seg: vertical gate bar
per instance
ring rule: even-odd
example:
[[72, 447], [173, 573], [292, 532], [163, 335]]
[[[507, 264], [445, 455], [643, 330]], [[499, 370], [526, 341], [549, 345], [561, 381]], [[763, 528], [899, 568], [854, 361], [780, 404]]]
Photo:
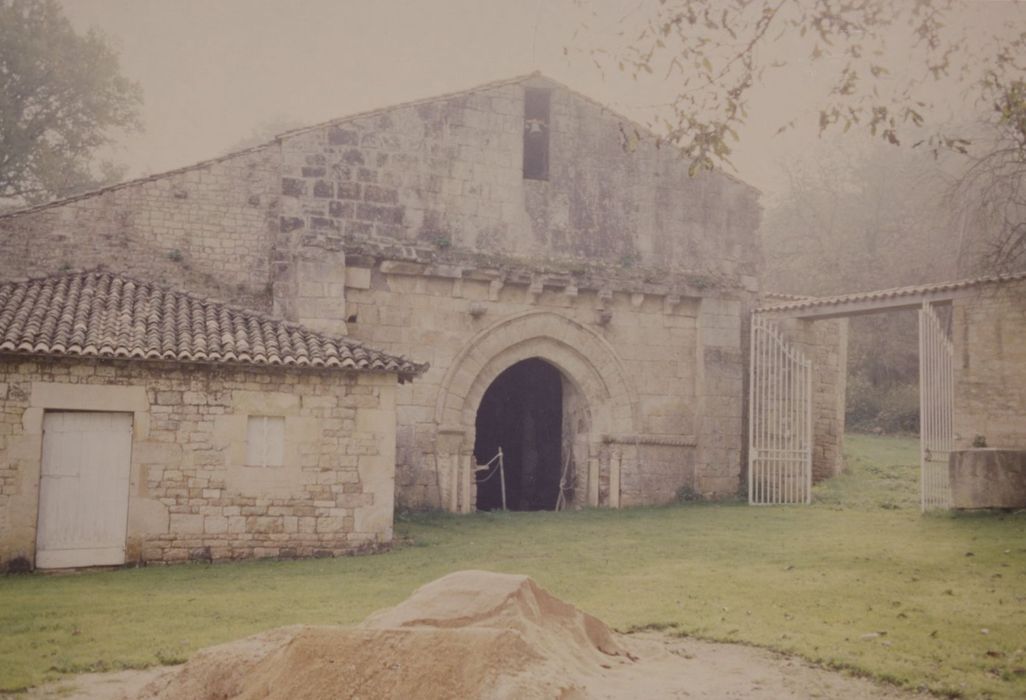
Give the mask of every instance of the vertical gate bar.
[[766, 441], [765, 450], [766, 459], [764, 463], [763, 488], [763, 503], [772, 504], [772, 471], [773, 437], [774, 384], [775, 366], [775, 326], [768, 324], [767, 333], [767, 390], [766, 431], [765, 435]]
[[805, 383], [804, 389], [805, 399], [805, 446], [805, 452], [802, 466], [805, 471], [805, 503], [812, 503], [813, 499], [813, 440], [816, 432], [813, 428], [813, 364], [811, 360], [805, 359], [803, 363], [804, 367]]
[[758, 388], [755, 384], [755, 350], [758, 337], [758, 317], [752, 312], [752, 328], [750, 344], [748, 351], [748, 384], [749, 388], [748, 405], [748, 504], [752, 504], [752, 471], [755, 467], [755, 410], [758, 403]]
[[[943, 335], [945, 352], [944, 357], [945, 362], [944, 375], [945, 394], [943, 399], [945, 408], [945, 449], [950, 462], [950, 453], [953, 448], [954, 376], [954, 345], [945, 332]], [[946, 463], [942, 472], [945, 477], [942, 507], [951, 508], [950, 475]]]
[[930, 485], [929, 504], [934, 507], [937, 505], [937, 495], [938, 487], [937, 473], [934, 456], [940, 446], [941, 425], [940, 420], [940, 414], [939, 387], [937, 382], [940, 350], [939, 340], [933, 307], [930, 306], [931, 344], [931, 366], [930, 366], [932, 414], [931, 420]]
[[794, 503], [795, 494], [793, 481], [794, 473], [794, 432], [796, 425], [794, 418], [795, 378], [795, 358], [789, 357], [789, 364], [788, 385], [789, 389], [788, 416], [788, 454], [787, 495], [788, 503]]
[[761, 424], [760, 431], [760, 446], [759, 483], [757, 487], [759, 491], [759, 502], [763, 505], [766, 501], [766, 458], [768, 446], [769, 387], [769, 379], [771, 372], [769, 353], [769, 325], [768, 320], [762, 327], [761, 354], [763, 359], [762, 366], [762, 375], [760, 379], [762, 398], [760, 417]]
[[779, 327], [775, 345], [776, 370], [775, 375], [775, 384], [774, 441], [775, 458], [773, 462], [773, 503], [780, 504], [780, 463], [779, 459], [781, 447], [781, 413], [782, 387], [783, 351]]
[[805, 502], [806, 498], [805, 489], [804, 458], [804, 447], [805, 443], [804, 430], [804, 392], [805, 368], [804, 362], [799, 365], [798, 374], [796, 415], [796, 421], [798, 437], [795, 456], [798, 467], [796, 474], [797, 484], [797, 496], [798, 502]]
[[943, 407], [941, 398], [940, 371], [943, 349], [939, 332], [939, 327], [933, 307], [931, 305], [931, 318], [934, 329], [934, 361], [933, 374], [934, 380], [930, 383], [934, 384], [934, 435], [933, 440], [934, 448], [931, 454], [935, 458], [931, 460], [932, 482], [932, 505], [936, 508], [940, 503], [940, 491], [941, 487], [935, 454], [943, 448], [943, 422], [942, 415]]
[[785, 455], [785, 436], [784, 413], [786, 405], [786, 371], [787, 363], [786, 352], [782, 334], [778, 339], [778, 351], [779, 361], [778, 384], [777, 439], [778, 456], [776, 474], [777, 491], [776, 498], [776, 503], [784, 503], [784, 483], [783, 474], [786, 462], [779, 458]]
[[795, 503], [804, 502], [804, 455], [802, 449], [804, 445], [802, 432], [804, 420], [804, 384], [804, 362], [797, 362], [796, 370], [795, 407], [794, 411], [795, 419], [795, 432], [796, 436], [794, 452], [795, 468]]
[[[944, 431], [943, 418], [943, 409], [941, 377], [942, 357], [943, 351], [942, 338], [939, 332], [939, 326], [933, 309], [931, 306], [931, 315], [933, 316], [935, 355], [934, 379], [935, 391], [934, 401], [935, 405], [935, 420], [934, 455], [943, 449], [943, 435]], [[933, 506], [938, 506], [941, 502], [941, 490], [942, 486], [936, 458], [932, 459], [933, 483]]]
[[785, 352], [786, 358], [785, 393], [785, 404], [783, 414], [783, 435], [785, 460], [783, 462], [783, 473], [782, 477], [783, 497], [785, 503], [791, 504], [790, 478], [792, 469], [791, 438], [792, 426], [790, 414], [792, 406], [793, 394], [793, 358], [788, 347]]
[[[945, 398], [946, 390], [945, 372], [946, 368], [945, 357], [946, 353], [945, 336], [939, 317], [934, 309], [934, 319], [936, 328], [937, 346], [937, 407], [938, 413], [937, 430], [937, 452], [946, 453], [947, 447], [946, 402]], [[935, 494], [935, 507], [943, 507], [945, 503], [945, 480], [943, 476], [943, 471], [940, 467], [940, 460], [935, 460], [934, 468]]]
[[930, 471], [930, 482], [929, 505], [936, 508], [938, 498], [938, 478], [935, 460], [935, 454], [940, 447], [941, 426], [938, 375], [938, 369], [940, 361], [940, 342], [934, 309], [932, 305], [928, 307], [929, 311], [931, 331], [931, 354], [930, 377], [932, 407], [931, 408]]
[[767, 438], [768, 434], [767, 429], [769, 405], [769, 387], [768, 383], [770, 374], [769, 345], [769, 323], [767, 320], [762, 326], [761, 331], [762, 335], [760, 352], [762, 357], [761, 369], [762, 373], [760, 380], [761, 387], [760, 434], [760, 447], [759, 480], [758, 487], [760, 504], [765, 503], [766, 497], [766, 477], [765, 473], [768, 442]]
[[939, 327], [933, 307], [930, 306], [931, 324], [933, 328], [933, 351], [934, 357], [932, 369], [933, 400], [934, 404], [933, 449], [931, 453], [931, 503], [935, 508], [939, 503], [939, 496], [940, 484], [935, 455], [942, 447], [942, 406], [939, 379], [942, 348], [938, 331]]
[[757, 477], [760, 443], [759, 438], [761, 426], [762, 399], [761, 390], [761, 380], [763, 368], [761, 362], [761, 330], [755, 334], [756, 342], [755, 346], [757, 370], [754, 375], [755, 386], [757, 394], [753, 401], [755, 424], [753, 431], [753, 438], [755, 445], [751, 455], [752, 471], [750, 478], [752, 482], [752, 489], [750, 494], [755, 496], [757, 503]]
[[755, 473], [755, 484], [756, 502], [761, 503], [761, 482], [762, 458], [764, 446], [762, 434], [765, 417], [765, 372], [766, 368], [765, 359], [765, 327], [764, 320], [760, 318], [758, 351], [759, 359], [759, 369], [757, 379], [759, 390], [758, 408], [756, 432], [757, 445]]
[[784, 349], [782, 339], [782, 333], [778, 333], [776, 351], [777, 357], [776, 390], [777, 394], [775, 418], [775, 446], [776, 456], [774, 460], [774, 503], [779, 505], [782, 501], [782, 482], [781, 475], [783, 464], [781, 460], [783, 454], [783, 428], [782, 411], [784, 403], [784, 373], [786, 369], [786, 360], [784, 356]]
[[778, 474], [779, 492], [779, 503], [787, 504], [786, 474], [787, 470], [787, 416], [788, 390], [787, 383], [790, 360], [788, 348], [781, 342], [781, 395], [779, 436], [780, 440], [780, 457]]
[[789, 392], [788, 421], [787, 483], [788, 489], [787, 495], [789, 503], [795, 503], [796, 494], [794, 480], [796, 473], [795, 450], [795, 432], [797, 425], [795, 418], [796, 380], [799, 354], [795, 351], [793, 357], [789, 351]]
[[768, 502], [775, 504], [777, 499], [776, 484], [776, 458], [778, 447], [777, 440], [778, 430], [777, 426], [779, 402], [779, 328], [775, 327], [772, 346], [772, 364], [773, 368], [771, 390], [772, 397], [771, 402], [772, 410], [769, 431], [771, 458], [768, 464]]
[[926, 414], [927, 418], [925, 436], [924, 465], [924, 479], [925, 487], [924, 500], [927, 510], [931, 504], [932, 489], [929, 457], [933, 442], [932, 438], [933, 430], [933, 389], [931, 379], [933, 375], [933, 343], [929, 315], [929, 304], [924, 306], [924, 327], [926, 347], [925, 367], [926, 373]]
[[918, 315], [919, 321], [919, 511], [926, 511], [926, 485], [925, 481], [926, 469], [925, 463], [926, 457], [926, 370], [925, 333], [923, 310], [926, 306], [924, 301]]
[[788, 475], [790, 463], [789, 448], [790, 426], [789, 422], [790, 400], [790, 382], [791, 360], [790, 353], [786, 347], [784, 351], [783, 388], [784, 397], [782, 409], [782, 435], [781, 488], [781, 498], [783, 503], [789, 503]]
[[[942, 372], [944, 393], [942, 399], [944, 410], [943, 426], [944, 430], [944, 450], [946, 457], [950, 459], [950, 452], [953, 448], [952, 441], [953, 417], [952, 413], [953, 399], [952, 386], [953, 376], [952, 359], [953, 349], [946, 333], [941, 325], [943, 371]], [[942, 464], [942, 501], [941, 506], [945, 508], [950, 507], [950, 483], [947, 460]]]

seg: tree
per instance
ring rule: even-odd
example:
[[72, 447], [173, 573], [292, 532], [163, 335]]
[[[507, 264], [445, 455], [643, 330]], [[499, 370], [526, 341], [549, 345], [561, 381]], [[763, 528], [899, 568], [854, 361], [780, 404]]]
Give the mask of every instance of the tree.
[[92, 30], [83, 35], [76, 33], [55, 0], [0, 0], [0, 201], [34, 203], [98, 186], [121, 174], [112, 163], [93, 164], [98, 150], [112, 142], [114, 132], [140, 128], [141, 87], [121, 75], [117, 54], [102, 35]]
[[[933, 150], [951, 149], [964, 152], [969, 144], [963, 136], [947, 134], [938, 126], [924, 132], [936, 95], [931, 95], [931, 83], [947, 86], [944, 100], [970, 93], [986, 103], [997, 98], [1009, 76], [1022, 75], [1026, 41], [1021, 23], [1007, 22], [995, 37], [983, 38], [967, 29], [963, 20], [980, 8], [959, 0], [642, 0], [637, 9], [623, 17], [619, 48], [597, 48], [589, 51], [601, 66], [613, 65], [637, 78], [656, 73], [672, 86], [672, 98], [656, 127], [690, 159], [694, 170], [727, 164], [740, 127], [747, 121], [751, 93], [770, 73], [799, 65], [815, 65], [830, 79], [829, 91], [817, 110], [819, 131], [860, 129], [895, 146], [905, 141], [925, 142]], [[794, 121], [782, 125], [782, 130], [794, 127]]]
[[[806, 164], [787, 168], [787, 194], [766, 209], [761, 233], [766, 260], [764, 286], [769, 290], [820, 296], [948, 280], [955, 277], [960, 235], [944, 206], [954, 167], [960, 167], [962, 159], [954, 156], [936, 160], [927, 153], [892, 148], [877, 144], [853, 157], [836, 148], [829, 159], [815, 158]], [[915, 311], [904, 311], [854, 317], [849, 320], [847, 406], [848, 427], [855, 430], [915, 431], [918, 424], [918, 350]]]
[[1011, 272], [1026, 269], [1026, 81], [1020, 79], [995, 87], [998, 97], [995, 101], [991, 120], [986, 124], [986, 133], [971, 164], [952, 188], [951, 201], [955, 204], [963, 232], [962, 254], [971, 266], [983, 271]]

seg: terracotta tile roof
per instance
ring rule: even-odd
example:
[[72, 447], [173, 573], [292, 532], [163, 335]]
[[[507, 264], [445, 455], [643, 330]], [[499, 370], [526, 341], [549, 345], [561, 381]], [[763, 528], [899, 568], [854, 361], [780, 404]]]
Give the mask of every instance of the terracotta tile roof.
[[757, 312], [777, 312], [796, 311], [820, 307], [836, 306], [849, 303], [883, 301], [904, 297], [908, 297], [945, 292], [951, 292], [989, 284], [1026, 280], [1026, 271], [1015, 273], [985, 276], [946, 282], [886, 289], [826, 297], [804, 297], [780, 294], [766, 294], [765, 299], [791, 299], [785, 303], [766, 304], [756, 309]]
[[316, 368], [337, 368], [341, 370], [395, 372], [404, 380], [422, 373], [428, 367], [366, 347], [356, 341], [315, 332], [302, 326], [184, 292], [162, 288], [151, 283], [105, 271], [95, 270], [0, 284], [0, 353], [26, 354]]

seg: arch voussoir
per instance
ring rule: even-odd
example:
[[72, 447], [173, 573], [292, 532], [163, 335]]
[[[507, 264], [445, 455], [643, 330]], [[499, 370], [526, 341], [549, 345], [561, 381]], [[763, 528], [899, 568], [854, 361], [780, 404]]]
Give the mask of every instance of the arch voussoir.
[[608, 430], [614, 429], [629, 432], [637, 423], [638, 401], [621, 360], [610, 344], [596, 330], [553, 310], [524, 312], [501, 320], [477, 334], [454, 359], [441, 385], [436, 408], [436, 422], [441, 425], [459, 415], [462, 426], [472, 434], [475, 411], [485, 389], [496, 376], [514, 363], [532, 357], [544, 359], [560, 369], [580, 390], [599, 418], [598, 423]]

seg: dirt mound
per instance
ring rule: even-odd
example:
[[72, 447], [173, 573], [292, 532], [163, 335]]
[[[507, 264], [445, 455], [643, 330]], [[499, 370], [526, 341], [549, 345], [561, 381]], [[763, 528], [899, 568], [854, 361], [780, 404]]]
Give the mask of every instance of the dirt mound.
[[399, 606], [373, 614], [360, 627], [287, 627], [204, 650], [177, 671], [155, 681], [143, 691], [143, 697], [176, 700], [243, 698], [406, 698], [410, 697], [561, 698], [584, 697], [586, 678], [616, 664], [630, 663], [630, 658], [602, 622], [545, 592], [528, 577], [475, 571], [453, 573], [422, 587]]
[[397, 606], [372, 614], [360, 627], [375, 629], [421, 628], [454, 629], [473, 627], [518, 631], [532, 648], [541, 653], [555, 653], [569, 651], [587, 663], [597, 661], [596, 652], [611, 656], [626, 655], [604, 623], [548, 593], [527, 576], [470, 570], [453, 573], [423, 586]]

